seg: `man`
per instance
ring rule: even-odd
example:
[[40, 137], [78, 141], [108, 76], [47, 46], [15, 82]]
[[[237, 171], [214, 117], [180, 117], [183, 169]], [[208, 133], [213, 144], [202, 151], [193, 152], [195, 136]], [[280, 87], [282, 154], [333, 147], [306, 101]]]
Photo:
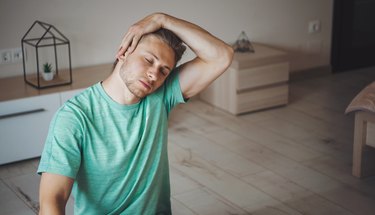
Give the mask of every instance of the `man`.
[[[232, 48], [195, 24], [161, 13], [156, 13], [146, 17], [130, 27], [122, 42], [113, 73], [105, 80], [89, 88], [66, 103], [59, 110], [52, 121], [39, 167], [38, 173], [42, 174], [40, 186], [40, 214], [64, 214], [66, 204], [72, 190], [75, 198], [74, 214], [171, 214], [168, 160], [167, 155], [167, 116], [174, 106], [197, 94], [223, 73], [230, 64], [233, 54]], [[175, 68], [184, 50], [180, 39], [196, 53], [196, 58]]]

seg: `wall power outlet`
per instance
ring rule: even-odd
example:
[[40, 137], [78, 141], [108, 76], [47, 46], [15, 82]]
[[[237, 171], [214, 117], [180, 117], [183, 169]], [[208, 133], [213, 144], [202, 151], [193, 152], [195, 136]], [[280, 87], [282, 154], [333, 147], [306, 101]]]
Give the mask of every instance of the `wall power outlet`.
[[0, 50], [0, 63], [3, 64], [11, 63], [12, 61], [12, 50], [8, 49], [4, 49], [6, 50]]
[[22, 52], [22, 48], [16, 48], [12, 49], [12, 62], [15, 63], [22, 62], [23, 57]]
[[22, 52], [22, 48], [18, 47], [19, 48], [7, 49], [0, 50], [0, 64], [2, 64], [17, 63], [22, 62], [23, 57]]

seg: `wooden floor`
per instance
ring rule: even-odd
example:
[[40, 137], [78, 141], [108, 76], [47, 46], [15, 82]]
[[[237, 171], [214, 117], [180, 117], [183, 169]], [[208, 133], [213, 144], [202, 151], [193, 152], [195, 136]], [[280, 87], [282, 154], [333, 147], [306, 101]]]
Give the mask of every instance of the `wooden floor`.
[[[236, 117], [208, 105], [195, 98], [184, 105], [180, 105], [172, 112], [169, 129], [169, 155], [170, 163], [173, 213], [178, 215], [193, 214], [211, 215], [230, 214], [253, 214], [276, 215], [282, 214], [347, 215], [351, 214], [366, 215], [375, 215], [375, 176], [359, 180], [351, 175], [353, 128], [353, 115], [344, 115], [345, 108], [356, 94], [365, 86], [375, 79], [375, 68], [330, 75], [326, 75], [290, 81], [290, 103], [286, 106], [243, 115]], [[38, 210], [38, 189], [39, 177], [35, 173], [38, 163], [38, 159], [0, 166], [0, 214], [32, 214]], [[68, 214], [72, 214], [72, 200], [68, 206]]]

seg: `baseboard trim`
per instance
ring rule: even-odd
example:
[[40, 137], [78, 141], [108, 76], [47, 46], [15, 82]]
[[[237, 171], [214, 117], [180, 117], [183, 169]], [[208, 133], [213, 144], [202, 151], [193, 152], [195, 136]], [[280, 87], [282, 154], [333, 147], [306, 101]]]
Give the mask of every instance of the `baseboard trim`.
[[326, 66], [323, 66], [311, 68], [312, 69], [301, 70], [293, 72], [290, 73], [289, 78], [290, 81], [295, 81], [313, 78], [329, 75], [333, 74], [332, 73], [332, 69], [330, 65]]

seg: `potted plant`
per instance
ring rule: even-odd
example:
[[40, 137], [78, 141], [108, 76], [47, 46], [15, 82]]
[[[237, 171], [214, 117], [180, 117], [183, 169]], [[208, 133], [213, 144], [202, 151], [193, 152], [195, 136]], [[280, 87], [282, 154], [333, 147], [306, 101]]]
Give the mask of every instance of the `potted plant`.
[[47, 62], [48, 63], [43, 64], [43, 70], [42, 75], [44, 80], [47, 81], [51, 81], [53, 79], [54, 75], [53, 71], [52, 70], [52, 66], [51, 64]]

